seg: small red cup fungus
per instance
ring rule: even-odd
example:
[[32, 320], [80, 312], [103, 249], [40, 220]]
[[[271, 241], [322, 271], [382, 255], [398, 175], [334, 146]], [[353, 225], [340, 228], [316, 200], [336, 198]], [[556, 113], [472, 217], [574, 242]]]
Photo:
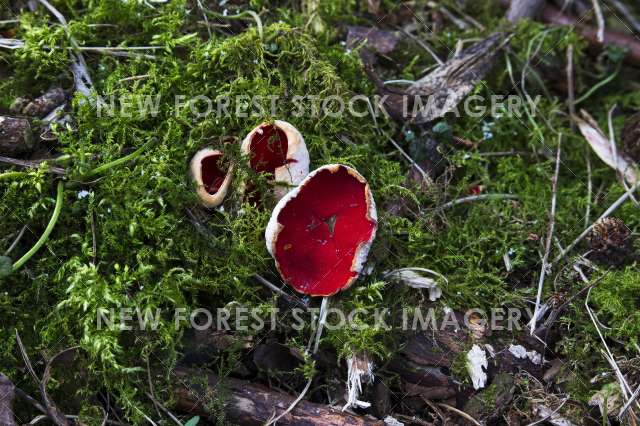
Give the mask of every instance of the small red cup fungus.
[[223, 201], [228, 191], [231, 181], [233, 168], [231, 165], [227, 170], [223, 170], [221, 162], [223, 155], [221, 151], [209, 148], [204, 148], [197, 152], [193, 157], [190, 163], [190, 173], [193, 180], [196, 185], [196, 192], [202, 204], [207, 207], [211, 208], [219, 206]]
[[298, 292], [313, 296], [329, 296], [349, 287], [357, 278], [364, 265], [377, 228], [377, 214], [374, 200], [368, 182], [355, 169], [339, 164], [332, 164], [320, 167], [307, 176], [299, 185], [288, 193], [279, 201], [274, 209], [265, 233], [267, 247], [283, 279]]
[[274, 190], [276, 197], [280, 199], [294, 186], [298, 185], [307, 175], [309, 171], [309, 155], [302, 135], [294, 126], [287, 122], [276, 119], [273, 123], [262, 123], [251, 131], [242, 142], [241, 152], [249, 157], [249, 166], [258, 173], [265, 173], [273, 177], [273, 181], [277, 184]]

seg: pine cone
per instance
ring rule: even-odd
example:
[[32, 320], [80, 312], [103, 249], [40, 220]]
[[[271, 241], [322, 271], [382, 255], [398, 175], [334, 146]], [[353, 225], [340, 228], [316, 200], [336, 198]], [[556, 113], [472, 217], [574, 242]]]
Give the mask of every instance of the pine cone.
[[632, 116], [628, 117], [623, 128], [621, 135], [623, 145], [625, 154], [635, 161], [636, 163], [640, 163], [640, 111]]
[[609, 217], [601, 220], [596, 223], [588, 236], [589, 247], [592, 251], [592, 257], [596, 260], [609, 265], [621, 265], [627, 261], [632, 250], [632, 243], [631, 232], [622, 220], [613, 217]]

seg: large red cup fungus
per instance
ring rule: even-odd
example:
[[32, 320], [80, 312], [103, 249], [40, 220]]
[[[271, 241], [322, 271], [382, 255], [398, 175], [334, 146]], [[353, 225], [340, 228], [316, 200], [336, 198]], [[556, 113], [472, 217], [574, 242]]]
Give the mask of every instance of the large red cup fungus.
[[287, 122], [276, 119], [273, 123], [262, 123], [251, 131], [242, 142], [241, 152], [249, 157], [249, 166], [258, 173], [265, 173], [271, 177], [276, 184], [274, 191], [277, 198], [281, 198], [294, 186], [298, 185], [307, 175], [309, 171], [309, 155], [302, 135], [294, 126]]
[[282, 198], [275, 207], [265, 233], [267, 247], [283, 279], [298, 292], [313, 296], [329, 296], [350, 286], [357, 278], [364, 265], [377, 228], [377, 214], [374, 200], [367, 181], [354, 169], [340, 164], [333, 164], [320, 167], [307, 176], [301, 183]]
[[223, 170], [221, 162], [223, 155], [221, 151], [209, 148], [204, 148], [197, 152], [192, 159], [190, 163], [190, 170], [191, 176], [196, 186], [196, 192], [202, 204], [207, 207], [211, 208], [216, 207], [222, 203], [228, 191], [231, 181], [233, 168], [231, 165], [227, 170]]

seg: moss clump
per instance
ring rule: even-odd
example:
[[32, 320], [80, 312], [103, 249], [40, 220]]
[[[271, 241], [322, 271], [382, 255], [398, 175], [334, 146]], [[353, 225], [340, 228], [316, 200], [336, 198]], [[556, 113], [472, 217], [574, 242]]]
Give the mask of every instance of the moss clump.
[[[585, 158], [588, 147], [561, 112], [564, 107], [542, 75], [542, 70], [563, 67], [564, 47], [572, 44], [578, 64], [586, 45], [568, 29], [550, 29], [528, 21], [517, 26], [510, 50], [474, 91], [482, 95], [509, 94], [534, 51], [546, 52], [527, 84], [529, 96], [544, 96], [535, 107], [528, 103], [521, 113], [443, 118], [454, 135], [479, 143], [476, 150], [443, 149], [446, 168], [433, 187], [421, 189], [406, 178], [411, 168], [383, 134], [394, 134], [407, 151], [411, 137], [431, 129], [402, 128], [385, 117], [299, 113], [295, 96], [323, 98], [373, 94], [374, 87], [364, 76], [358, 53], [345, 50], [339, 41], [337, 23], [367, 23], [355, 13], [364, 9], [363, 2], [322, 1], [318, 14], [327, 30], [317, 35], [304, 11], [257, 0], [241, 6], [261, 12], [262, 32], [251, 19], [204, 28], [197, 7], [178, 0], [151, 8], [142, 2], [113, 0], [52, 2], [69, 19], [68, 33], [43, 10], [22, 14], [15, 34], [27, 44], [11, 54], [3, 52], [0, 106], [6, 107], [18, 96], [36, 96], [53, 84], [73, 87], [68, 48], [72, 37], [82, 46], [150, 47], [121, 58], [102, 52], [84, 52], [95, 84], [94, 94], [108, 106], [99, 111], [97, 104], [78, 97], [71, 104], [74, 126], [55, 128], [58, 142], [44, 142], [43, 149], [68, 156], [63, 212], [45, 247], [22, 269], [3, 279], [0, 294], [0, 370], [17, 382], [26, 377], [14, 345], [17, 328], [30, 353], [53, 352], [80, 343], [77, 372], [67, 372], [79, 387], [60, 401], [62, 409], [80, 413], [81, 402], [101, 391], [110, 393], [132, 423], [142, 423], [141, 413], [153, 409], [144, 394], [149, 363], [158, 397], [170, 403], [172, 381], [169, 372], [182, 351], [183, 333], [173, 320], [174, 309], [217, 308], [236, 305], [264, 310], [275, 300], [253, 277], [257, 273], [275, 282], [280, 278], [264, 245], [263, 231], [275, 201], [269, 193], [266, 176], [254, 176], [240, 155], [238, 140], [261, 121], [284, 117], [303, 132], [314, 167], [338, 161], [355, 167], [368, 179], [379, 207], [379, 233], [371, 251], [368, 272], [354, 287], [332, 299], [333, 306], [349, 311], [362, 308], [371, 312], [357, 318], [356, 327], [326, 331], [322, 344], [343, 357], [362, 351], [385, 361], [398, 349], [398, 334], [376, 323], [371, 310], [386, 306], [393, 313], [400, 309], [422, 307], [424, 300], [415, 289], [384, 282], [384, 272], [403, 267], [428, 267], [449, 278], [437, 306], [461, 310], [527, 306], [534, 294], [547, 218], [558, 133], [565, 135], [558, 198], [555, 235], [564, 246], [589, 224], [583, 219], [588, 205], [593, 219], [624, 192], [610, 169], [591, 156], [593, 188], [601, 188], [598, 199], [589, 199]], [[28, 230], [9, 256], [15, 259], [31, 247], [45, 227], [53, 210], [56, 180], [46, 164], [12, 180], [0, 180], [0, 248], [8, 249], [25, 224]], [[639, 284], [632, 265], [605, 277], [593, 290], [590, 303], [610, 328], [606, 336], [622, 342], [615, 350], [632, 349], [637, 342], [640, 320], [634, 312]], [[238, 166], [235, 182], [222, 210], [202, 212], [187, 176], [188, 160], [204, 145], [219, 148]], [[581, 398], [592, 391], [583, 368], [595, 373], [610, 368], [595, 354], [600, 343], [582, 306], [576, 301], [561, 322], [565, 335], [560, 349], [576, 361], [571, 367], [577, 379], [566, 386], [581, 390]], [[500, 20], [492, 1], [470, 3], [469, 10], [490, 29], [441, 31], [431, 41], [444, 59], [451, 53], [457, 40], [487, 35]], [[390, 54], [401, 66], [380, 71], [385, 77], [419, 78], [435, 61], [413, 44]], [[99, 315], [123, 308], [160, 314], [154, 331], [97, 326]], [[624, 108], [640, 108], [640, 94], [616, 92], [619, 76], [604, 90], [594, 93], [591, 113], [605, 124], [607, 109], [616, 101]], [[254, 340], [276, 336], [304, 349], [310, 329], [295, 330], [284, 313], [277, 331], [246, 331]], [[470, 195], [473, 189], [516, 196], [518, 200], [489, 200], [440, 209], [445, 202]], [[264, 195], [257, 206], [245, 203], [237, 182], [252, 177]], [[240, 358], [240, 349], [217, 354], [209, 365], [224, 376]], [[192, 113], [204, 105], [175, 102], [204, 96], [214, 101], [212, 114], [204, 118]], [[627, 203], [617, 212], [632, 231], [640, 225], [635, 205]], [[452, 374], [463, 383], [469, 381], [464, 350], [452, 363]], [[557, 289], [573, 294], [582, 288], [570, 274], [559, 274]], [[88, 173], [144, 147], [141, 155], [88, 178]], [[218, 113], [217, 99], [246, 97]], [[619, 65], [611, 51], [599, 71], [605, 73]], [[584, 94], [592, 81], [578, 79], [578, 92]], [[88, 418], [96, 415], [90, 405], [82, 411]], [[303, 375], [310, 375], [314, 366], [307, 361]], [[269, 96], [280, 99], [270, 112]], [[505, 255], [509, 257], [513, 271], [506, 270]], [[613, 125], [618, 131], [623, 122], [617, 117]], [[545, 286], [544, 298], [551, 295], [551, 285]], [[512, 150], [515, 155], [487, 155]], [[458, 2], [445, 3], [455, 11]], [[250, 96], [263, 97], [254, 105]]]

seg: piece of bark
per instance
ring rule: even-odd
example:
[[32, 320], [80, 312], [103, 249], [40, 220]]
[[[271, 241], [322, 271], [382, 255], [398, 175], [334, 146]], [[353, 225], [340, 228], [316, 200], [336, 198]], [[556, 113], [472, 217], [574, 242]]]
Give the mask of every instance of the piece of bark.
[[410, 383], [405, 383], [404, 387], [405, 391], [408, 396], [419, 396], [425, 399], [438, 401], [441, 400], [446, 400], [453, 397], [457, 394], [457, 390], [455, 388], [448, 386], [437, 386], [427, 387], [416, 384]]
[[450, 368], [454, 359], [465, 347], [469, 342], [468, 332], [461, 330], [457, 331], [451, 330], [442, 330], [433, 335], [426, 333], [420, 333], [409, 340], [402, 352], [403, 356], [412, 361], [420, 365], [424, 365]]
[[21, 156], [31, 151], [35, 145], [30, 124], [27, 119], [7, 116], [0, 116], [0, 155], [11, 157]]
[[375, 382], [373, 387], [371, 403], [372, 403], [372, 411], [375, 416], [379, 418], [385, 418], [390, 412], [391, 406], [391, 393], [388, 386], [379, 378], [375, 377]]
[[[215, 375], [211, 373], [204, 374], [202, 370], [193, 369], [177, 368], [174, 372], [178, 379], [176, 383], [183, 384], [188, 382], [188, 386], [182, 385], [175, 390], [176, 410], [206, 417], [214, 414], [207, 407], [207, 401], [204, 395], [224, 397], [225, 402], [224, 407], [227, 420], [232, 423], [250, 426], [255, 425], [262, 425], [288, 408], [296, 397], [271, 390], [264, 386], [232, 378], [226, 378], [222, 381]], [[307, 426], [327, 426], [334, 425], [357, 426], [383, 426], [384, 422], [368, 416], [359, 416], [330, 407], [302, 400], [288, 414], [278, 421], [278, 425]], [[206, 389], [201, 388], [200, 379], [205, 375], [207, 382]]]
[[510, 5], [506, 15], [507, 19], [511, 22], [516, 22], [521, 19], [528, 18], [535, 18], [540, 11], [541, 8], [544, 3], [544, 0], [513, 0]]
[[66, 92], [60, 87], [51, 89], [29, 103], [23, 108], [23, 114], [39, 118], [43, 117], [52, 111], [66, 101]]
[[13, 403], [15, 396], [15, 389], [13, 383], [4, 374], [0, 373], [0, 425], [7, 426], [17, 426], [13, 414]]
[[495, 33], [464, 50], [441, 65], [429, 74], [413, 83], [407, 90], [408, 94], [417, 97], [426, 97], [426, 100], [418, 111], [411, 111], [416, 113], [412, 120], [417, 124], [426, 123], [443, 116], [448, 112], [454, 110], [457, 106], [474, 88], [479, 81], [483, 79], [493, 66], [495, 62], [496, 55], [509, 39], [504, 33]]
[[296, 354], [288, 347], [276, 342], [267, 342], [267, 343], [256, 346], [253, 352], [253, 361], [258, 369], [268, 371], [285, 371], [289, 372], [294, 370], [301, 362], [301, 356], [295, 356]]
[[622, 143], [625, 154], [636, 163], [640, 163], [640, 112], [638, 112], [626, 119], [621, 135]]

